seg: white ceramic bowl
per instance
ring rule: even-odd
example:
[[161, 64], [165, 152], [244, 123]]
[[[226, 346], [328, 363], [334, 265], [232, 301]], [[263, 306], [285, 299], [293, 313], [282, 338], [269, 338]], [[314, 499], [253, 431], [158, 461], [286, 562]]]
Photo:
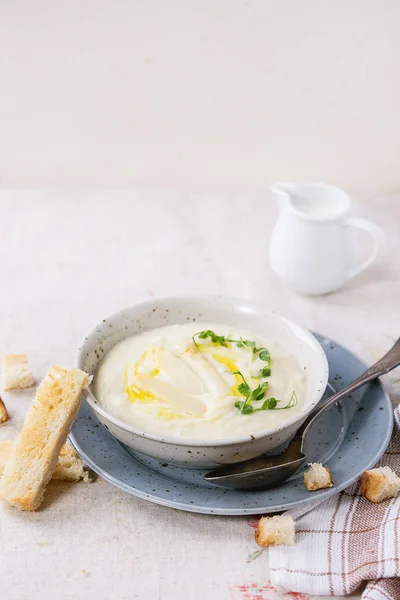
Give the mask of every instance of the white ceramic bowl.
[[198, 441], [155, 435], [129, 425], [109, 413], [97, 402], [90, 387], [86, 394], [86, 399], [100, 421], [117, 439], [130, 448], [163, 461], [189, 467], [209, 467], [247, 460], [279, 446], [290, 438], [321, 399], [328, 381], [328, 363], [323, 349], [311, 333], [307, 330], [263, 307], [246, 301], [220, 297], [172, 297], [150, 300], [125, 309], [103, 320], [85, 337], [77, 353], [76, 365], [94, 376], [98, 365], [107, 352], [116, 344], [127, 337], [158, 327], [192, 321], [221, 323], [255, 332], [259, 336], [275, 340], [295, 358], [301, 369], [306, 371], [306, 393], [303, 409], [281, 426], [243, 437], [230, 439]]

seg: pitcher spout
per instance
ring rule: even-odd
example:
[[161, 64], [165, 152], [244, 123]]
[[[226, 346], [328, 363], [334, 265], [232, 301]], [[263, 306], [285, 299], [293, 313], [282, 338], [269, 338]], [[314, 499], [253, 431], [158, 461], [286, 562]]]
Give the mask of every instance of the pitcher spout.
[[271, 188], [272, 191], [276, 196], [279, 207], [282, 208], [290, 206], [291, 195], [296, 187], [296, 185], [285, 182], [279, 182], [272, 185]]

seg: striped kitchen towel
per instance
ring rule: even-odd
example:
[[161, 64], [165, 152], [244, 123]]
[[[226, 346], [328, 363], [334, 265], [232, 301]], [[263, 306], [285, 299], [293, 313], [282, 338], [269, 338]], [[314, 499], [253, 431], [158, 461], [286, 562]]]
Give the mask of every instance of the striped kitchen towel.
[[[385, 501], [380, 504], [372, 504], [360, 495], [359, 482], [321, 504], [291, 510], [287, 512], [296, 520], [296, 545], [292, 547], [277, 546], [269, 549], [271, 576], [272, 583], [293, 591], [308, 593], [314, 595], [346, 595], [356, 591], [364, 582], [368, 582], [362, 594], [362, 600], [400, 600], [400, 497]], [[395, 411], [395, 424], [391, 441], [385, 454], [376, 466], [388, 465], [400, 476], [400, 413], [398, 407]]]

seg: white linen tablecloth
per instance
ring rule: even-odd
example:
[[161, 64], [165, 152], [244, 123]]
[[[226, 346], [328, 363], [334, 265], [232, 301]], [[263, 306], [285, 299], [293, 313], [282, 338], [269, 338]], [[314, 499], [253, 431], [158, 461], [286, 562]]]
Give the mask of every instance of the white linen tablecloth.
[[[36, 378], [41, 379], [50, 363], [72, 365], [78, 343], [90, 327], [112, 312], [150, 296], [180, 293], [225, 294], [262, 302], [311, 329], [332, 337], [371, 363], [387, 350], [399, 333], [400, 270], [398, 261], [400, 241], [400, 197], [384, 197], [358, 206], [358, 214], [372, 218], [385, 228], [389, 238], [387, 254], [366, 272], [335, 294], [314, 298], [301, 297], [291, 292], [271, 273], [268, 264], [268, 237], [277, 214], [274, 202], [266, 196], [200, 196], [161, 192], [77, 192], [1, 191], [0, 196], [0, 279], [2, 286], [0, 297], [0, 354], [27, 352]], [[202, 600], [207, 597], [224, 600], [308, 600], [307, 594], [290, 594], [269, 584], [268, 552], [258, 553], [254, 538], [254, 519], [190, 514], [158, 506], [130, 496], [99, 479], [90, 484], [50, 483], [43, 509], [30, 515], [0, 504], [0, 596], [8, 600], [72, 600], [77, 598], [163, 600]], [[0, 440], [16, 437], [34, 390], [2, 394], [12, 419], [0, 428]], [[399, 373], [390, 373], [385, 379], [394, 403], [399, 403]]]

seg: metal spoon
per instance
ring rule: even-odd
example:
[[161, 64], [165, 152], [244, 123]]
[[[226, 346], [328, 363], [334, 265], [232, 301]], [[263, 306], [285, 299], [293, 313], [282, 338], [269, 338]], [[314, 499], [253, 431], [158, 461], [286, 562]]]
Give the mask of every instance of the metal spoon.
[[362, 375], [343, 389], [330, 397], [323, 406], [314, 410], [300, 427], [284, 452], [274, 456], [262, 456], [243, 462], [224, 466], [211, 471], [204, 476], [208, 482], [227, 487], [242, 489], [267, 489], [278, 485], [293, 475], [306, 462], [306, 457], [303, 452], [305, 439], [312, 426], [318, 419], [322, 413], [326, 411], [339, 400], [355, 391], [367, 383], [389, 372], [400, 364], [400, 337], [389, 352], [381, 359], [373, 365]]

